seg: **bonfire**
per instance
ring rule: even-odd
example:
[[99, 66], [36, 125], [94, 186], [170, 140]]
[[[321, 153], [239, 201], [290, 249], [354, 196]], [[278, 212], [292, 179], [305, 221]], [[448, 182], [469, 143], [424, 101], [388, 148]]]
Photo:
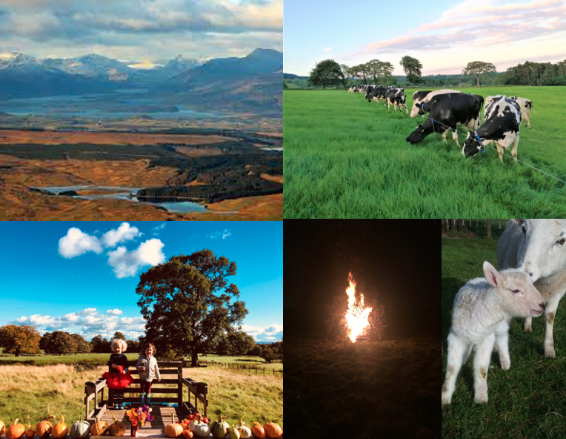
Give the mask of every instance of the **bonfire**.
[[372, 308], [366, 308], [364, 304], [364, 295], [360, 294], [359, 300], [356, 300], [356, 284], [350, 271], [349, 276], [349, 286], [346, 290], [348, 297], [348, 309], [346, 315], [345, 314], [347, 325], [349, 339], [353, 342], [356, 342], [357, 338], [360, 337], [369, 326], [368, 318]]

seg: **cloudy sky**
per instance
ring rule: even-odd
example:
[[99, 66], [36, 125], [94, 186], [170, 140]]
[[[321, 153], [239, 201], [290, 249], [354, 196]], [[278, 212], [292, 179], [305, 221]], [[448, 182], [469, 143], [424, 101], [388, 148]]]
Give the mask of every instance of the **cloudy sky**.
[[161, 63], [180, 54], [188, 58], [211, 58], [231, 56], [244, 56], [259, 47], [282, 50], [283, 14], [283, 0], [49, 0], [1, 0], [0, 5], [0, 53], [16, 51], [39, 57], [73, 57], [94, 53], [122, 60]]
[[283, 229], [281, 222], [244, 222], [240, 223], [204, 222], [195, 223], [179, 222], [156, 223], [152, 222], [121, 223], [117, 222], [50, 222], [4, 223], [0, 227], [4, 250], [0, 255], [0, 326], [11, 324], [35, 325], [41, 333], [59, 330], [81, 334], [89, 341], [98, 334], [108, 337], [121, 330], [129, 339], [135, 339], [144, 332], [144, 322], [137, 305], [139, 297], [135, 292], [141, 273], [175, 255], [182, 254], [187, 255], [204, 248], [212, 250], [216, 256], [224, 256], [237, 263], [237, 274], [227, 280], [237, 285], [249, 311], [242, 328], [257, 340], [270, 342], [282, 339], [283, 323]]
[[562, 0], [467, 0], [463, 1], [439, 0], [429, 3], [413, 0], [398, 2], [376, 2], [372, 0], [359, 0], [354, 4], [338, 0], [285, 0], [284, 72], [307, 76], [318, 61], [330, 58], [349, 66], [367, 62], [372, 59], [391, 62], [395, 68], [393, 75], [405, 75], [399, 63], [405, 54], [419, 59], [423, 65], [423, 74], [459, 74], [469, 61], [484, 61], [493, 63], [499, 72], [524, 61], [555, 62], [566, 59], [566, 3]]

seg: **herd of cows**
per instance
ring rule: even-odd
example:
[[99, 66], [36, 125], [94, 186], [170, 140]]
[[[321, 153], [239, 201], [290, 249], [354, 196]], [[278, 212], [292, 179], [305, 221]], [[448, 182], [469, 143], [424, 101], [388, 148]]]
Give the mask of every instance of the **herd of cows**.
[[[522, 119], [530, 130], [530, 111], [533, 101], [518, 97], [507, 97], [503, 95], [489, 96], [485, 99], [484, 124], [480, 125], [481, 109], [484, 104], [484, 100], [482, 96], [470, 93], [464, 93], [454, 90], [444, 89], [436, 91], [416, 91], [413, 95], [413, 106], [409, 117], [428, 114], [424, 123], [419, 125], [407, 138], [407, 142], [414, 144], [421, 142], [426, 136], [434, 132], [441, 133], [446, 142], [446, 132], [451, 129], [453, 139], [459, 147], [457, 132], [457, 126], [462, 125], [468, 129], [467, 137], [462, 149], [462, 154], [466, 157], [471, 157], [483, 150], [484, 146], [492, 143], [496, 144], [500, 160], [502, 161], [503, 149], [514, 147], [511, 151], [513, 158], [517, 161], [517, 151], [519, 140], [519, 130]], [[387, 86], [362, 85], [349, 88], [350, 92], [364, 93], [368, 102], [384, 100], [389, 110], [391, 105], [402, 113], [403, 107], [409, 115], [404, 89]]]

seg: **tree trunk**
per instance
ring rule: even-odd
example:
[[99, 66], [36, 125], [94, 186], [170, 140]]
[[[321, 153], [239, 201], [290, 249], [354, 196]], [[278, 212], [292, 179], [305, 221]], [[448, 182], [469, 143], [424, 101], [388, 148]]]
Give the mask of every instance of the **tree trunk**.
[[191, 367], [197, 367], [199, 366], [198, 361], [198, 354], [194, 349], [191, 354]]
[[487, 239], [490, 240], [491, 238], [491, 225], [492, 221], [491, 219], [487, 219], [486, 221], [487, 231]]
[[476, 80], [477, 78], [477, 87], [479, 87], [480, 86], [479, 75], [478, 73]]

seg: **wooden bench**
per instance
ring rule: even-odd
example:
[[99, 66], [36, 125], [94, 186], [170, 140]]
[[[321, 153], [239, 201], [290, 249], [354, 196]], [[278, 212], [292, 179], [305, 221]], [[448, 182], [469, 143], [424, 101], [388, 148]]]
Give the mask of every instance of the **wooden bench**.
[[[161, 376], [161, 383], [154, 379], [151, 394], [171, 394], [170, 397], [151, 398], [152, 403], [161, 403], [176, 404], [176, 407], [165, 407], [160, 404], [153, 406], [152, 415], [156, 417], [151, 425], [146, 425], [149, 431], [144, 427], [148, 434], [152, 429], [156, 431], [163, 430], [165, 425], [171, 423], [171, 416], [174, 412], [180, 419], [198, 410], [198, 400], [205, 406], [202, 411], [206, 417], [208, 403], [207, 396], [208, 390], [207, 386], [197, 386], [195, 380], [183, 378], [183, 361], [159, 361], [158, 365]], [[86, 420], [92, 424], [96, 422], [95, 418], [111, 422], [113, 413], [119, 421], [125, 419], [125, 409], [108, 411], [108, 406], [110, 394], [105, 378], [85, 384], [85, 394]], [[124, 394], [130, 394], [129, 398], [124, 398], [121, 402], [130, 403], [133, 408], [141, 406], [139, 397], [131, 397], [131, 394], [140, 394], [140, 379], [136, 378], [129, 388], [124, 389]], [[135, 367], [137, 361], [129, 361], [129, 371], [133, 377], [139, 376], [139, 372]], [[188, 388], [189, 396], [188, 401], [183, 401], [183, 395], [184, 385]], [[176, 387], [158, 387], [163, 384], [176, 384]], [[190, 401], [194, 394], [194, 406]], [[167, 376], [172, 378], [163, 378]]]

